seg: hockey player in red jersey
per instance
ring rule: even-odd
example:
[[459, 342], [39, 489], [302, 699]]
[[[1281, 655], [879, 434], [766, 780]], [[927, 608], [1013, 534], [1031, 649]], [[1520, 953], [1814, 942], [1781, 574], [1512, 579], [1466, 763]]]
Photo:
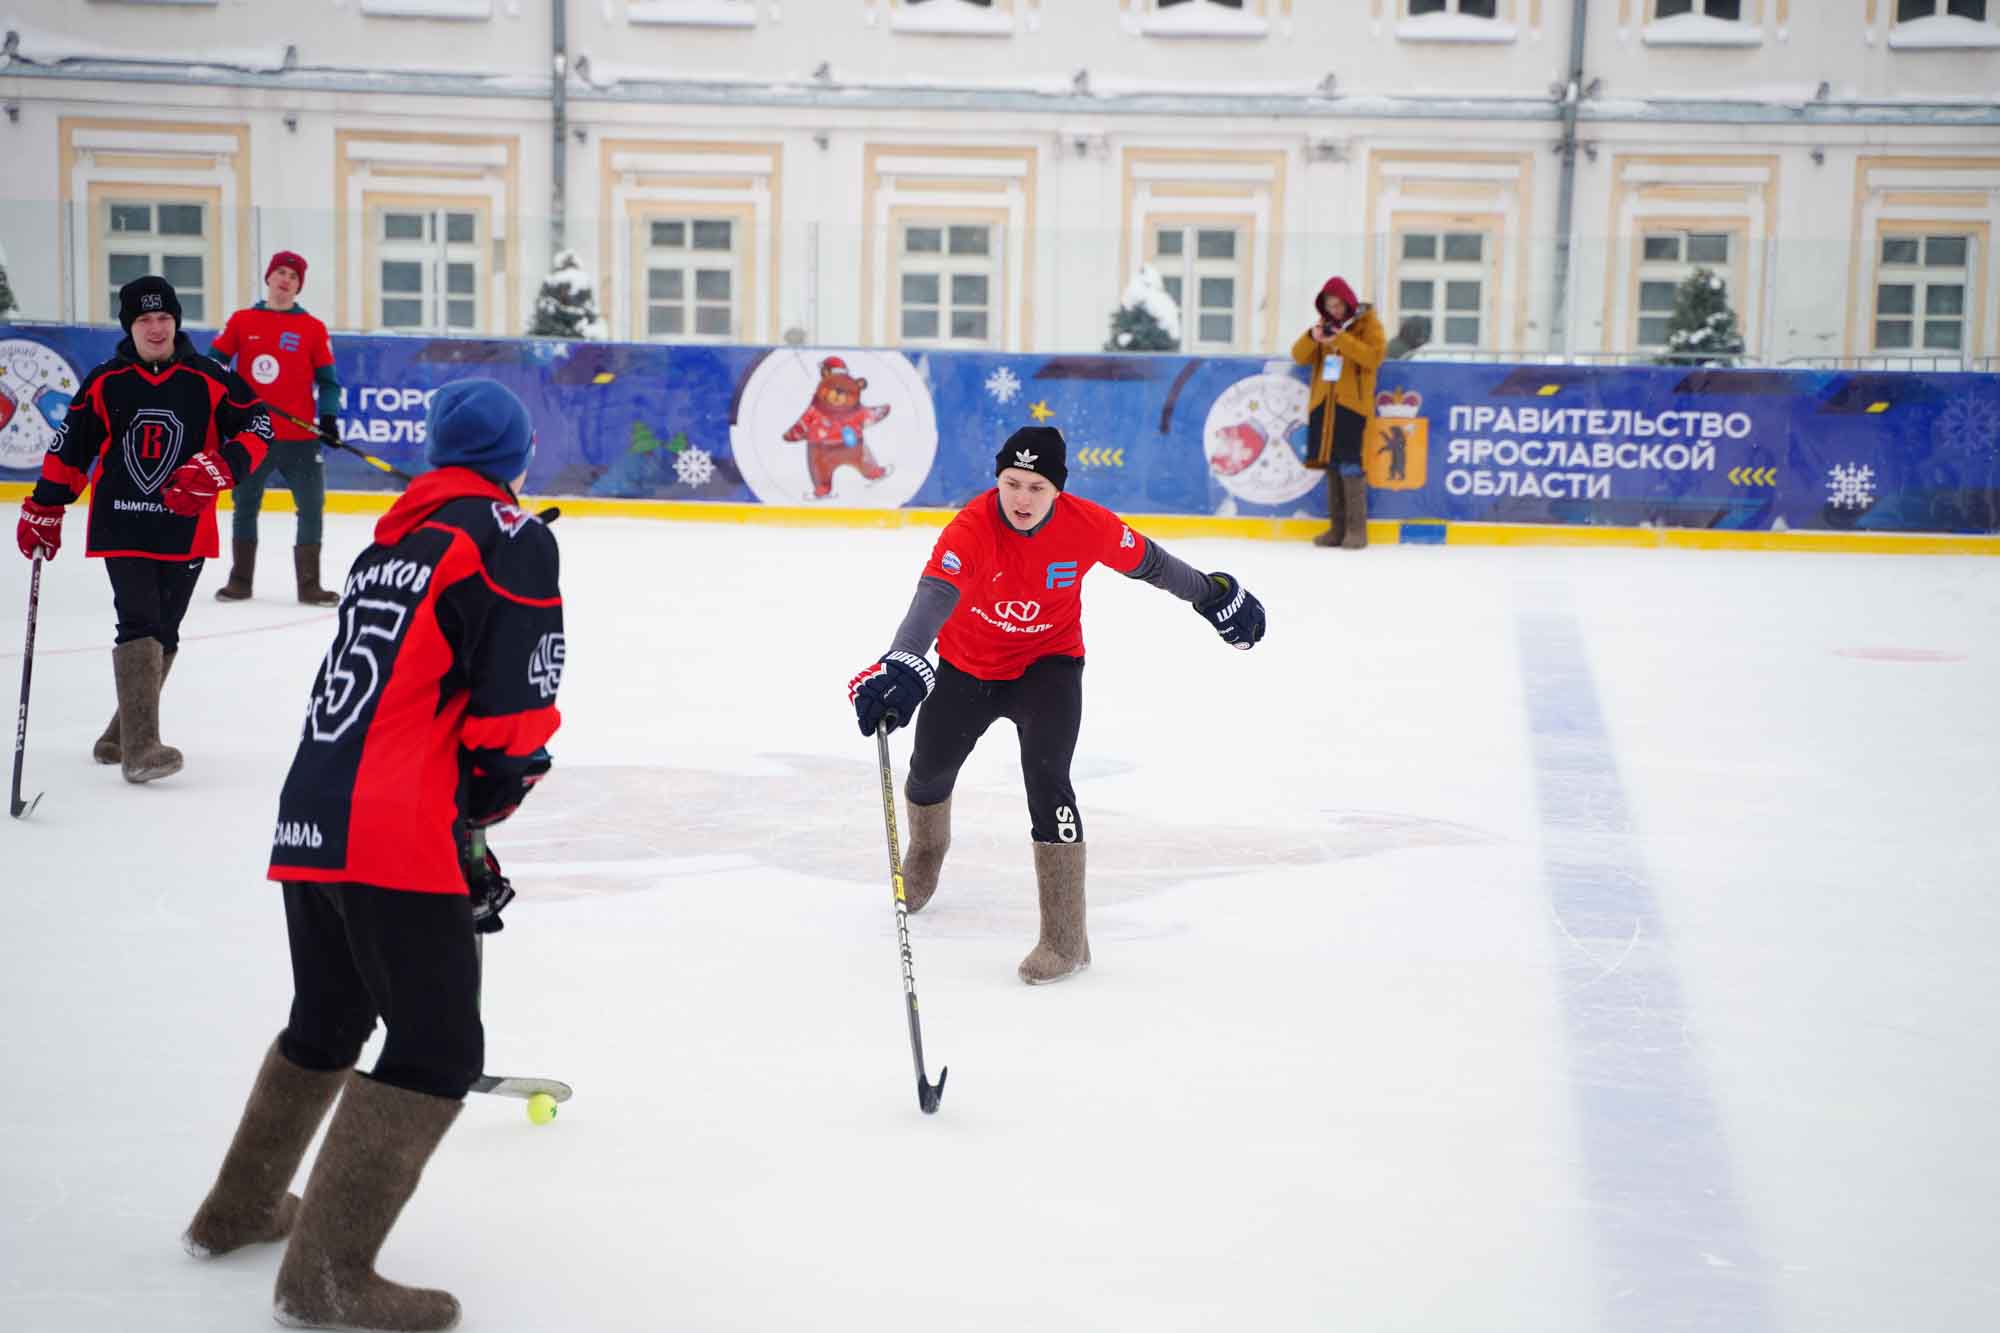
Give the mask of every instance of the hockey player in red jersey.
[[[474, 912], [456, 847], [455, 826], [485, 828], [509, 816], [551, 765], [545, 745], [560, 724], [555, 702], [566, 653], [554, 534], [515, 500], [533, 451], [529, 417], [516, 396], [491, 381], [459, 380], [436, 390], [427, 419], [429, 471], [384, 516], [345, 580], [335, 637], [317, 674], [299, 747], [280, 798], [268, 877], [281, 881], [295, 986], [289, 1021], [267, 1053], [216, 1181], [183, 1240], [200, 1257], [290, 1236], [275, 1290], [275, 1316], [288, 1326], [418, 1330], [453, 1327], [460, 1305], [448, 1292], [402, 1287], [375, 1274], [375, 1256], [484, 1063]], [[301, 1200], [285, 1192], [328, 1105], [345, 1089]], [[370, 1075], [353, 1068], [378, 1016], [386, 1025], [385, 1043]]]
[[[1266, 622], [1262, 605], [1229, 574], [1200, 574], [1103, 507], [1066, 493], [1066, 442], [1053, 427], [1016, 430], [996, 456], [997, 487], [974, 499], [943, 529], [888, 653], [850, 681], [849, 694], [862, 734], [916, 720], [915, 741], [906, 788], [911, 841], [902, 866], [906, 908], [919, 911], [935, 892], [950, 837], [951, 797], [958, 772], [987, 727], [1004, 716], [1018, 727], [1041, 915], [1040, 939], [1017, 971], [1027, 984], [1057, 981], [1090, 964], [1085, 914], [1085, 839], [1069, 771], [1081, 721], [1084, 645], [1080, 622], [1082, 577], [1099, 563], [1188, 601], [1232, 646], [1248, 650], [1262, 638]], [[940, 661], [934, 671], [925, 655], [935, 639]]]
[[214, 498], [262, 463], [272, 431], [268, 410], [241, 379], [196, 351], [180, 328], [181, 306], [173, 287], [160, 277], [148, 274], [120, 288], [120, 321], [128, 335], [110, 359], [85, 375], [21, 513], [16, 539], [24, 555], [57, 555], [65, 507], [91, 488], [85, 555], [106, 560], [117, 620], [113, 660], [118, 709], [92, 749], [99, 763], [120, 764], [126, 780], [140, 784], [173, 774], [183, 767], [182, 752], [158, 739], [161, 686], [179, 651], [179, 630], [205, 558], [217, 554]]
[[[321, 586], [321, 550], [325, 496], [324, 443], [337, 444], [340, 391], [327, 327], [296, 300], [305, 282], [306, 260], [296, 252], [281, 250], [273, 254], [266, 269], [266, 299], [231, 316], [211, 347], [217, 360], [235, 359], [235, 368], [278, 413], [273, 416], [273, 445], [262, 466], [239, 482], [234, 494], [232, 564], [228, 580], [215, 594], [219, 601], [240, 601], [251, 597], [258, 543], [258, 517], [270, 472], [280, 472], [292, 494], [297, 516], [293, 563], [298, 601], [309, 605], [332, 606], [339, 596]], [[316, 416], [318, 430], [299, 424]]]

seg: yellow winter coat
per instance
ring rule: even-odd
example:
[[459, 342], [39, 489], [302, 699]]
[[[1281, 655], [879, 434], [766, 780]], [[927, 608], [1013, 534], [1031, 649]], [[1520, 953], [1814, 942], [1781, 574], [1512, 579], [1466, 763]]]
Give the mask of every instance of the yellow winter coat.
[[[1313, 340], [1310, 330], [1301, 334], [1291, 349], [1294, 362], [1311, 368], [1309, 411], [1319, 409], [1330, 394], [1336, 404], [1373, 419], [1378, 369], [1385, 358], [1387, 338], [1372, 305], [1361, 305], [1350, 322], [1325, 348]], [[1323, 461], [1331, 457], [1334, 413], [1330, 410], [1323, 415], [1321, 438], [1311, 442], [1309, 458]], [[1330, 384], [1321, 373], [1328, 352], [1341, 357], [1338, 382]]]

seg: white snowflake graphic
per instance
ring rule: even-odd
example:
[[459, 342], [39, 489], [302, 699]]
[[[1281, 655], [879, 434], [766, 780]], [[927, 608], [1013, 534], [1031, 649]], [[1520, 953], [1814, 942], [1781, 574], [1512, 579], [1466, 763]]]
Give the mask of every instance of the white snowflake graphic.
[[2000, 455], [2000, 403], [1967, 397], [1954, 400], [1944, 408], [1933, 428], [1933, 440], [1937, 445], [1948, 448], [1961, 448], [1976, 457]]
[[1835, 508], [1861, 510], [1872, 504], [1875, 497], [1875, 475], [1871, 466], [1859, 464], [1837, 464], [1829, 469], [1827, 483], [1828, 503]]
[[1008, 367], [1002, 366], [995, 369], [984, 383], [985, 390], [1000, 404], [1008, 404], [1017, 396], [1021, 388], [1021, 381]]
[[675, 454], [674, 465], [677, 481], [681, 484], [696, 488], [714, 479], [715, 471], [712, 455], [701, 448], [689, 447]]

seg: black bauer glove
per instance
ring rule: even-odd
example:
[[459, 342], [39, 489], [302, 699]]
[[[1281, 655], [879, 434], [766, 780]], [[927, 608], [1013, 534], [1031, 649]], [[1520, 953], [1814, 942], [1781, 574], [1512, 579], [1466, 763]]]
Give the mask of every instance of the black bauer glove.
[[328, 447], [339, 447], [341, 442], [338, 419], [335, 414], [327, 413], [319, 416], [318, 423], [322, 443]]
[[855, 710], [860, 731], [865, 736], [872, 736], [884, 721], [890, 731], [911, 721], [918, 706], [922, 704], [935, 683], [935, 672], [928, 660], [917, 654], [893, 650], [852, 678], [849, 685], [849, 699]]
[[469, 827], [483, 829], [498, 823], [511, 816], [553, 764], [550, 755], [544, 747], [522, 760], [510, 760], [508, 766], [497, 771], [483, 767], [476, 758], [470, 764], [465, 783], [464, 818]]
[[1211, 571], [1208, 576], [1212, 586], [1211, 595], [1196, 603], [1195, 608], [1215, 629], [1224, 641], [1241, 650], [1248, 650], [1263, 638], [1266, 628], [1266, 615], [1261, 603], [1229, 574]]
[[468, 837], [461, 836], [459, 844], [461, 869], [471, 900], [475, 934], [496, 933], [505, 928], [499, 913], [517, 896], [510, 882], [503, 874], [497, 858], [489, 848], [477, 853]]

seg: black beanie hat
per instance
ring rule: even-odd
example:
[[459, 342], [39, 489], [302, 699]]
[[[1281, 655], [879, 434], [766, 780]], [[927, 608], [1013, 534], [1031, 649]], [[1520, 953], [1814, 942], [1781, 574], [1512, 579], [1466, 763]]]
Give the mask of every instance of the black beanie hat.
[[1045, 426], [1029, 426], [1018, 429], [1009, 437], [996, 456], [995, 474], [1009, 468], [1019, 468], [1037, 473], [1050, 481], [1059, 491], [1064, 489], [1067, 475], [1065, 440], [1059, 430]]
[[126, 283], [119, 292], [121, 326], [128, 335], [136, 319], [145, 314], [160, 311], [172, 314], [177, 333], [182, 321], [182, 308], [174, 289], [164, 278], [157, 275], [146, 275]]

